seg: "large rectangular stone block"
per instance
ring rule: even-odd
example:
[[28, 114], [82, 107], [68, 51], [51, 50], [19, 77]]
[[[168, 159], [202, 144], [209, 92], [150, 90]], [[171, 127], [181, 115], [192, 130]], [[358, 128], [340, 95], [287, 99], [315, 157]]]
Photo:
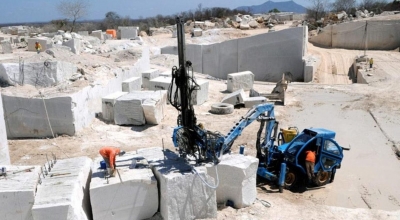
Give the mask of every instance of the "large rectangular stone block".
[[[101, 158], [96, 159], [92, 167], [93, 172], [90, 187], [90, 194], [93, 216], [93, 220], [107, 220], [111, 219], [126, 220], [137, 220], [150, 218], [157, 212], [159, 203], [158, 198], [158, 194], [157, 181], [154, 176], [146, 161], [142, 156], [128, 152], [122, 157], [118, 157], [116, 163], [119, 174], [108, 179], [108, 184], [104, 176], [104, 170], [99, 169], [99, 162], [103, 159]], [[130, 166], [133, 160], [136, 160], [136, 167], [131, 169]]]
[[143, 110], [142, 105], [143, 99], [131, 94], [127, 94], [118, 98], [115, 103], [114, 108], [114, 120], [115, 124], [120, 125], [144, 125], [145, 123], [145, 119]]
[[97, 30], [95, 31], [91, 31], [93, 32], [89, 35], [95, 37], [102, 41], [103, 39], [104, 41], [104, 36], [101, 30]]
[[227, 199], [233, 202], [235, 208], [242, 208], [247, 207], [253, 204], [256, 199], [257, 195], [256, 184], [256, 180], [258, 164], [258, 159], [250, 156], [236, 155], [223, 155], [221, 162], [217, 165], [217, 169], [213, 166], [207, 166], [207, 173], [215, 179], [216, 179], [218, 174], [219, 181], [219, 185], [216, 192], [217, 203], [226, 203]]
[[126, 92], [116, 92], [103, 97], [102, 98], [102, 118], [106, 121], [110, 122], [114, 122], [114, 107], [116, 100], [117, 99], [122, 96], [128, 93]]
[[118, 31], [117, 35], [118, 39], [132, 39], [138, 37], [139, 27], [133, 26], [120, 26], [119, 28], [118, 26]]
[[265, 97], [261, 97], [261, 96], [259, 97], [249, 97], [244, 99], [245, 108], [251, 108], [255, 105], [256, 105], [260, 104], [265, 103], [267, 102], [267, 98]]
[[140, 91], [142, 86], [142, 78], [140, 77], [132, 77], [122, 82], [122, 91], [125, 92]]
[[159, 76], [149, 81], [149, 90], [168, 90], [169, 86], [171, 83], [172, 78], [171, 77]]
[[[32, 207], [35, 200], [36, 191], [39, 180], [40, 166], [10, 166], [0, 165], [0, 167], [5, 167], [7, 171], [7, 178], [1, 177], [0, 180], [0, 218], [3, 220], [14, 220], [18, 219], [29, 220], [33, 220], [32, 213]], [[32, 168], [34, 169], [27, 169]], [[12, 173], [17, 172], [19, 173]]]
[[[204, 179], [208, 184], [215, 185], [214, 179], [207, 174], [207, 169], [204, 167], [195, 167], [197, 173], [192, 173], [192, 167], [176, 154], [171, 151], [167, 150], [163, 152], [163, 157], [158, 160], [154, 160], [149, 162], [151, 166], [159, 185], [160, 197], [160, 213], [164, 220], [215, 218], [217, 217], [217, 212], [216, 195], [215, 190], [210, 188], [204, 184], [200, 178]], [[146, 154], [150, 154], [145, 152], [148, 149], [142, 149], [141, 153]], [[157, 149], [150, 149], [152, 153]]]
[[79, 55], [80, 53], [81, 48], [81, 44], [80, 39], [74, 38], [67, 41], [65, 41], [61, 44], [70, 48], [71, 48], [71, 52], [73, 52], [75, 54]]
[[35, 46], [36, 41], [40, 43], [42, 50], [41, 50], [42, 52], [50, 48], [52, 48], [53, 43], [51, 39], [49, 38], [41, 37], [43, 38], [29, 38], [27, 39], [28, 45], [28, 51], [36, 51]]
[[149, 86], [149, 81], [159, 76], [160, 71], [157, 69], [151, 69], [147, 70], [143, 72], [142, 73], [142, 87], [144, 88], [148, 88]]
[[146, 124], [150, 124], [155, 125], [160, 124], [164, 117], [166, 113], [167, 94], [167, 90], [161, 90], [157, 91], [153, 91], [156, 93], [159, 93], [159, 98], [155, 97], [150, 99], [145, 99], [142, 105], [145, 116], [146, 122]]
[[55, 163], [48, 175], [42, 179], [42, 184], [38, 186], [37, 194], [35, 200], [32, 210], [33, 220], [49, 220], [76, 219], [85, 220], [91, 218], [89, 192], [89, 185], [90, 181], [92, 160], [87, 157], [77, 157], [79, 158], [74, 158], [59, 160]]
[[192, 101], [193, 105], [200, 105], [207, 101], [208, 99], [208, 94], [209, 82], [205, 80], [198, 80], [196, 81], [200, 88], [199, 90], [194, 90], [192, 94]]
[[241, 72], [228, 74], [227, 83], [227, 91], [232, 92], [241, 89], [246, 90], [244, 91], [249, 90], [253, 88], [254, 79], [254, 75], [252, 72], [248, 71], [243, 71], [245, 72]]
[[[150, 112], [146, 113], [149, 118], [149, 120], [154, 122], [156, 120], [153, 115], [155, 114], [154, 112], [162, 111], [163, 105], [161, 104], [163, 100], [166, 95], [166, 91], [136, 91], [129, 93], [118, 98], [115, 103], [114, 108], [114, 118], [115, 124], [122, 124], [143, 125], [146, 123], [146, 119], [143, 104], [147, 100], [153, 100], [157, 102], [160, 100], [160, 105], [154, 105], [155, 109], [153, 109], [153, 113]], [[149, 109], [149, 105], [144, 108]]]
[[245, 93], [243, 89], [241, 89], [229, 94], [223, 98], [221, 102], [224, 103], [228, 103], [234, 105], [240, 104], [245, 102], [244, 101], [244, 100], [246, 97]]
[[172, 77], [172, 71], [171, 70], [167, 70], [167, 71], [160, 72], [159, 74], [160, 78], [161, 76], [164, 77]]
[[47, 113], [44, 107], [43, 100], [40, 98], [27, 98], [10, 96], [2, 94], [2, 98], [3, 102], [5, 115], [9, 115], [5, 118], [6, 122], [7, 136], [10, 138], [33, 137], [52, 137], [52, 134], [47, 117], [48, 114], [52, 128], [53, 134], [62, 134], [75, 135], [74, 120], [72, 113], [72, 102], [71, 97], [65, 97], [45, 98]]
[[3, 40], [2, 42], [1, 40], [2, 52], [4, 54], [9, 54], [13, 52], [11, 45], [11, 42], [7, 40]]

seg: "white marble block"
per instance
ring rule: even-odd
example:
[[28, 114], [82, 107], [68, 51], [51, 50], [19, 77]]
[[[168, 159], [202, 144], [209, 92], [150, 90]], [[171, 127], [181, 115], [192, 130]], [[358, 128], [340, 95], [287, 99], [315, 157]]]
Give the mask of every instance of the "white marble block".
[[159, 76], [168, 77], [172, 77], [172, 72], [173, 71], [170, 70], [166, 71], [159, 73]]
[[[217, 203], [226, 203], [227, 199], [233, 202], [235, 208], [242, 208], [250, 206], [256, 199], [257, 195], [256, 184], [256, 180], [258, 164], [258, 159], [254, 157], [248, 156], [238, 155], [223, 155], [221, 162], [217, 166], [217, 171], [219, 179], [219, 185], [216, 193], [217, 199]], [[215, 179], [216, 179], [216, 170], [214, 166], [207, 166], [207, 173]]]
[[2, 52], [4, 54], [6, 54], [13, 53], [12, 46], [11, 47], [11, 42], [7, 40], [3, 40], [2, 42], [1, 40]]
[[115, 124], [120, 125], [144, 125], [145, 123], [145, 119], [143, 110], [142, 105], [143, 99], [138, 97], [135, 93], [133, 95], [128, 93], [128, 94], [122, 96], [117, 99], [114, 106], [114, 120]]
[[149, 99], [144, 100], [144, 101], [142, 105], [146, 121], [146, 124], [156, 125], [161, 123], [166, 113], [167, 94], [167, 90], [160, 90], [158, 91], [154, 91], [155, 93], [159, 93], [159, 97], [157, 97]]
[[[28, 220], [33, 220], [32, 213], [32, 207], [35, 200], [35, 196], [38, 183], [39, 179], [40, 166], [16, 166], [0, 165], [0, 167], [5, 167], [7, 171], [7, 178], [0, 177], [0, 219], [5, 220], [15, 220], [19, 219]], [[13, 172], [25, 170], [32, 167], [34, 168], [27, 171], [20, 172], [13, 174]]]
[[195, 105], [200, 105], [202, 104], [208, 100], [208, 94], [209, 82], [205, 80], [196, 80], [196, 81], [200, 88], [199, 90], [194, 90], [192, 94], [192, 104]]
[[34, 204], [32, 209], [33, 219], [36, 220], [45, 220], [76, 219], [83, 220], [90, 219], [90, 209], [89, 188], [92, 160], [87, 157], [77, 157], [79, 158], [74, 158], [59, 160], [56, 162], [46, 178], [42, 178], [42, 184], [38, 186]]
[[128, 93], [126, 92], [116, 92], [103, 97], [102, 98], [102, 118], [106, 121], [110, 122], [114, 122], [114, 106], [117, 98], [118, 98]]
[[198, 37], [202, 36], [202, 29], [198, 28], [194, 28], [193, 31], [193, 35], [194, 37]]
[[267, 102], [267, 98], [265, 97], [249, 97], [244, 100], [245, 108], [251, 108], [255, 105], [256, 105], [260, 104], [265, 103]]
[[192, 167], [187, 164], [182, 158], [178, 158], [176, 154], [171, 151], [164, 151], [164, 159], [149, 163], [150, 164], [159, 184], [160, 198], [160, 213], [164, 220], [187, 219], [193, 219], [216, 218], [217, 214], [216, 193], [215, 189], [210, 188], [204, 184], [200, 178], [202, 178], [210, 184], [215, 186], [215, 180], [207, 174], [207, 169], [204, 167], [196, 167], [198, 174], [191, 171]]
[[97, 30], [95, 31], [91, 31], [93, 32], [89, 35], [91, 36], [96, 37], [101, 40], [104, 40], [104, 38], [103, 34], [101, 30]]
[[252, 72], [248, 71], [243, 71], [245, 72], [241, 72], [228, 74], [227, 81], [227, 91], [232, 92], [240, 89], [244, 89], [246, 91], [251, 89], [252, 88], [253, 88], [254, 79], [254, 75]]
[[159, 76], [149, 81], [149, 90], [168, 90], [169, 86], [171, 83], [172, 78], [171, 77]]
[[[165, 105], [162, 105], [162, 101], [166, 99], [166, 91], [134, 91], [118, 98], [114, 106], [114, 120], [115, 124], [141, 125], [144, 125], [146, 122], [146, 114], [148, 117], [149, 121], [155, 122], [160, 119], [161, 116], [158, 114], [156, 119], [154, 115], [158, 113], [165, 115], [163, 113]], [[150, 105], [147, 101], [144, 108], [143, 105], [146, 100], [152, 100], [160, 103], [150, 107]], [[150, 111], [149, 108], [154, 108], [150, 112], [144, 113], [145, 109]]]
[[125, 92], [139, 91], [141, 90], [142, 82], [142, 78], [140, 77], [132, 77], [122, 82], [122, 91]]
[[65, 41], [61, 44], [70, 48], [71, 48], [71, 52], [73, 52], [75, 54], [79, 55], [80, 53], [81, 47], [81, 43], [80, 39], [74, 38], [67, 41]]
[[149, 81], [159, 76], [160, 71], [157, 69], [151, 69], [147, 70], [143, 72], [142, 73], [142, 87], [144, 88], [148, 88], [149, 86]]
[[235, 105], [239, 104], [244, 103], [244, 100], [246, 97], [245, 93], [243, 89], [241, 89], [229, 94], [223, 98], [221, 102], [230, 104]]
[[[138, 220], [150, 218], [157, 212], [159, 203], [158, 202], [158, 193], [157, 182], [151, 170], [147, 164], [147, 161], [140, 156], [130, 152], [128, 152], [122, 157], [118, 157], [116, 163], [119, 174], [117, 172], [115, 176], [108, 179], [108, 184], [104, 176], [104, 170], [99, 170], [99, 163], [103, 158], [98, 158], [93, 164], [92, 168], [93, 172], [90, 187], [90, 194], [93, 216], [93, 220], [108, 220], [112, 219], [125, 220]], [[129, 169], [132, 162], [132, 158], [136, 160], [136, 168]]]

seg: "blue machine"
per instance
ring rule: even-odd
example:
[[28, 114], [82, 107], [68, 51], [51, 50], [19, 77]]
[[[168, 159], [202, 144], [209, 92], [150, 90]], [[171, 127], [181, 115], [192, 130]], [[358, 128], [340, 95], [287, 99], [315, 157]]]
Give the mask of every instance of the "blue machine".
[[309, 149], [316, 149], [317, 157], [314, 169], [315, 177], [313, 182], [319, 186], [333, 180], [336, 169], [340, 168], [340, 165], [343, 158], [343, 148], [338, 145], [334, 140], [335, 132], [324, 129], [306, 129], [292, 140], [279, 146], [275, 145], [275, 141], [278, 137], [282, 137], [281, 133], [277, 134], [278, 123], [275, 119], [273, 104], [261, 104], [256, 106], [251, 109], [242, 117], [238, 123], [234, 125], [228, 134], [224, 135], [218, 132], [211, 132], [198, 125], [194, 111], [192, 101], [192, 91], [200, 89], [193, 76], [193, 69], [190, 61], [185, 60], [184, 22], [178, 17], [177, 22], [178, 53], [179, 59], [179, 67], [172, 68], [172, 80], [168, 92], [168, 99], [172, 106], [176, 108], [180, 113], [177, 120], [178, 126], [174, 129], [172, 138], [175, 146], [178, 150], [181, 157], [186, 157], [194, 158], [196, 162], [207, 161], [212, 161], [216, 164], [220, 162], [220, 157], [224, 154], [229, 153], [232, 146], [235, 140], [247, 126], [256, 120], [261, 123], [257, 135], [256, 145], [259, 164], [257, 174], [262, 177], [278, 183], [281, 192], [284, 187], [291, 188], [302, 179], [306, 176], [305, 163], [305, 152]]

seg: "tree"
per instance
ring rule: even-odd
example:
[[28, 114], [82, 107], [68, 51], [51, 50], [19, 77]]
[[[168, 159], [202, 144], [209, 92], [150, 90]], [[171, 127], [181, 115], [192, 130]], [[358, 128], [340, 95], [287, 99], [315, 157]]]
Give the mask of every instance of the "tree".
[[338, 12], [343, 11], [344, 11], [349, 14], [350, 14], [352, 9], [355, 8], [356, 2], [356, 0], [335, 0], [332, 5], [333, 10]]
[[375, 13], [381, 13], [381, 12], [386, 6], [388, 4], [386, 0], [362, 0], [359, 5], [359, 8], [368, 10], [369, 11], [373, 11]]
[[308, 19], [309, 18], [313, 18], [316, 20], [318, 20], [324, 16], [327, 10], [328, 6], [328, 0], [310, 0], [312, 4], [311, 6], [307, 8]]
[[121, 21], [121, 17], [115, 12], [114, 12], [111, 11], [106, 13], [103, 26], [105, 26], [101, 29], [114, 29], [118, 26]]
[[60, 2], [57, 6], [58, 11], [63, 15], [69, 19], [72, 20], [71, 33], [74, 29], [76, 24], [76, 21], [82, 18], [88, 14], [89, 3], [87, 1], [83, 0], [73, 0], [69, 1], [65, 0]]
[[270, 13], [279, 13], [280, 11], [276, 8], [273, 9], [267, 12]]

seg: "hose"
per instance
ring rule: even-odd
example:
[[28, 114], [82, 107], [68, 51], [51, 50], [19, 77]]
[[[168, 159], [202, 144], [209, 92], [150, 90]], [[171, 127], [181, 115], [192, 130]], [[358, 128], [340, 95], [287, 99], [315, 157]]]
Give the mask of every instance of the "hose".
[[204, 184], [210, 188], [215, 189], [219, 186], [219, 177], [218, 173], [217, 166], [215, 166], [216, 177], [217, 181], [215, 186], [213, 186], [206, 182], [200, 175], [194, 167], [192, 167], [192, 171], [199, 176], [199, 177]]

